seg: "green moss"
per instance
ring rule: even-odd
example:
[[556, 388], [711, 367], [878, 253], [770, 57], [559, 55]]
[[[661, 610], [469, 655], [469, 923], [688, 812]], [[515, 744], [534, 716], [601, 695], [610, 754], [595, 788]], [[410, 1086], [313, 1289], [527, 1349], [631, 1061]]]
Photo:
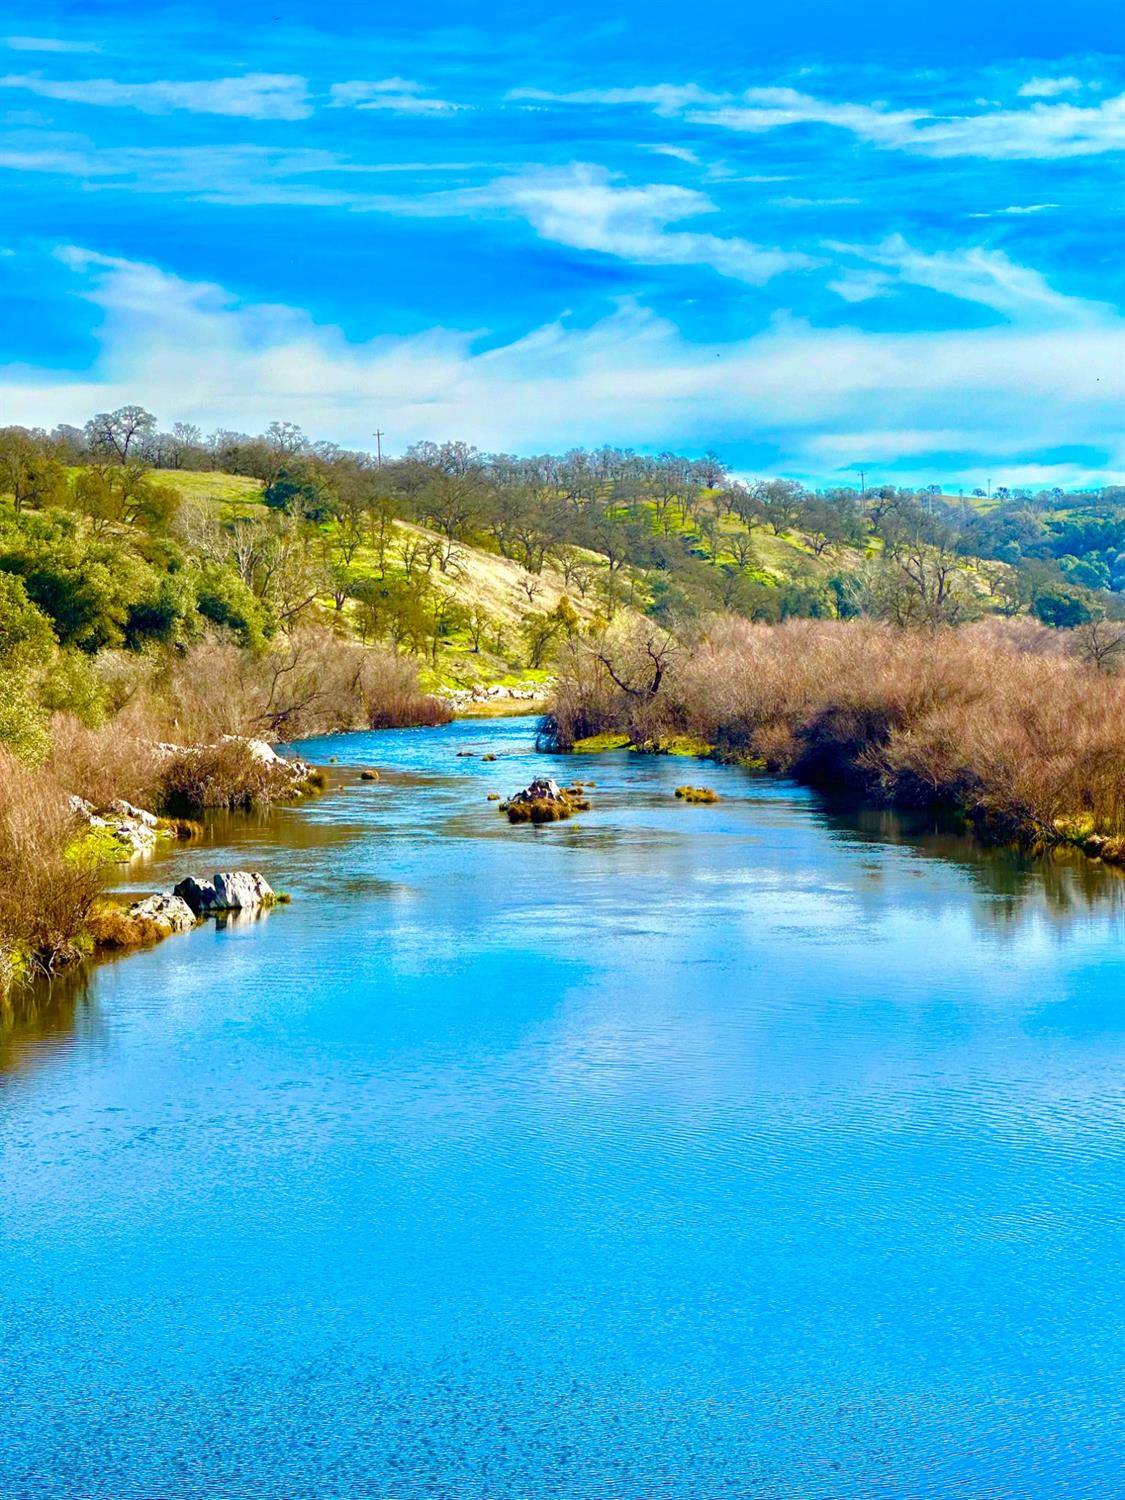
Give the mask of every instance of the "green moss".
[[704, 740], [690, 735], [676, 735], [659, 740], [656, 747], [660, 753], [683, 757], [705, 758], [713, 755], [715, 747]]
[[629, 735], [617, 733], [603, 733], [575, 741], [572, 748], [575, 753], [596, 753], [604, 751], [628, 748], [632, 745]]
[[132, 851], [117, 836], [111, 827], [89, 827], [73, 840], [67, 848], [66, 857], [72, 864], [86, 868], [115, 863], [127, 863], [132, 855]]

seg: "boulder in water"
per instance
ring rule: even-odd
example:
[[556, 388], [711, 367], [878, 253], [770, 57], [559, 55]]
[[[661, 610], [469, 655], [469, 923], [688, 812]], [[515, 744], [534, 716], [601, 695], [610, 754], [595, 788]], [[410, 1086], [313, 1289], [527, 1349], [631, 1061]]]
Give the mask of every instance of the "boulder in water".
[[188, 930], [196, 924], [197, 918], [193, 910], [182, 897], [170, 891], [160, 892], [134, 903], [128, 910], [128, 917], [150, 921], [167, 933], [175, 933]]
[[261, 873], [249, 871], [217, 872], [211, 879], [186, 878], [176, 885], [174, 895], [182, 899], [196, 916], [205, 916], [213, 913], [247, 909], [272, 904], [278, 899]]
[[537, 778], [526, 788], [512, 796], [509, 801], [514, 804], [538, 802], [546, 802], [561, 803], [567, 800], [557, 783], [549, 778]]

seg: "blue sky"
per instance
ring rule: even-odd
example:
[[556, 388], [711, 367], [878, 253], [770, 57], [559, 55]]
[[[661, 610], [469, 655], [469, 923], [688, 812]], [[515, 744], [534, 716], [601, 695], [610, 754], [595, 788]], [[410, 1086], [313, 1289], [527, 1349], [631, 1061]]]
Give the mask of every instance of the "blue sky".
[[1112, 3], [840, 4], [579, 4], [539, 18], [522, 6], [308, 4], [147, 7], [48, 3], [0, 13], [0, 421], [80, 422], [94, 410], [137, 399], [172, 420], [259, 431], [272, 419], [296, 420], [316, 436], [367, 447], [377, 425], [392, 452], [419, 438], [463, 437], [487, 448], [525, 452], [610, 441], [646, 449], [718, 450], [740, 470], [836, 482], [856, 473], [947, 484], [1076, 484], [1125, 478], [1125, 259], [1121, 256], [1125, 130], [1125, 7]]

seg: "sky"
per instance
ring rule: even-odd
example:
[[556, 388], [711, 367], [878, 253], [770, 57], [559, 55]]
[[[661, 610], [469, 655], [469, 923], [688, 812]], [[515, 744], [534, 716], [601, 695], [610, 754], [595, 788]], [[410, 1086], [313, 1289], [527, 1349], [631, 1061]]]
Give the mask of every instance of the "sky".
[[172, 421], [258, 432], [273, 420], [295, 421], [315, 437], [393, 453], [418, 440], [464, 439], [486, 450], [529, 453], [611, 443], [643, 451], [718, 452], [736, 471], [832, 484], [855, 481], [1070, 488], [1125, 479], [1125, 7], [1107, 0], [951, 0], [944, 5], [796, 0], [787, 4], [579, 0], [554, 13], [511, 4], [291, 3], [0, 3], [0, 422], [49, 426], [136, 401]]

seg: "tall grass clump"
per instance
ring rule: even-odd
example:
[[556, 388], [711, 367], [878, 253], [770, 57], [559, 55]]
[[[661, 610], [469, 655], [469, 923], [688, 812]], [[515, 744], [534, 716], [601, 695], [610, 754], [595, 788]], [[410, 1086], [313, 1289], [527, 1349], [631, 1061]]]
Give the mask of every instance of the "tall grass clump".
[[293, 796], [295, 788], [293, 775], [284, 765], [259, 758], [244, 740], [232, 739], [209, 745], [178, 747], [166, 756], [161, 767], [159, 800], [162, 810], [180, 815], [204, 809], [247, 809], [280, 801]]
[[670, 734], [693, 733], [729, 756], [749, 757], [819, 788], [847, 790], [884, 802], [955, 807], [989, 835], [1042, 843], [1075, 842], [1113, 859], [1125, 855], [1125, 679], [1095, 670], [1072, 649], [1066, 634], [1025, 623], [995, 621], [935, 631], [903, 629], [868, 621], [792, 621], [772, 627], [727, 617], [676, 649], [656, 695], [630, 691], [628, 641], [609, 660], [626, 691], [614, 682], [598, 654], [576, 648], [562, 664], [548, 734], [563, 749], [588, 732], [623, 731], [642, 747]]
[[23, 978], [50, 974], [81, 955], [88, 915], [106, 880], [110, 864], [96, 840], [83, 836], [64, 795], [51, 780], [0, 750], [0, 948], [0, 1000]]

